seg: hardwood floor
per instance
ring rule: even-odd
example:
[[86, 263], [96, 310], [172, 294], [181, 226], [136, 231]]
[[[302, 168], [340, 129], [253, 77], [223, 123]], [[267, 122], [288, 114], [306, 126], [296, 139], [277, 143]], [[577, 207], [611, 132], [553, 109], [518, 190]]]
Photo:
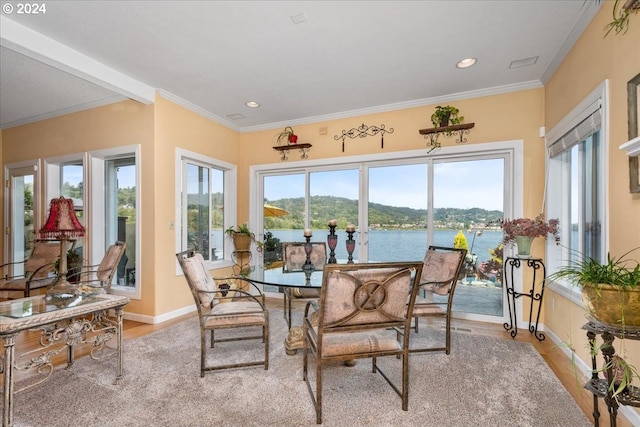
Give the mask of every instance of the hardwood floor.
[[[540, 342], [525, 330], [520, 330], [515, 340], [531, 343], [537, 350], [563, 384], [569, 393], [573, 397], [589, 419], [593, 422], [592, 412], [593, 408], [593, 395], [583, 388], [584, 378], [577, 378], [570, 361], [554, 343], [547, 340]], [[124, 338], [136, 338], [179, 322], [195, 315], [194, 313], [155, 325], [126, 320], [124, 322]], [[454, 319], [452, 324], [454, 328], [469, 330], [476, 334], [504, 338], [509, 336], [501, 324], [474, 322]], [[39, 346], [39, 332], [19, 334], [16, 344], [22, 352]], [[602, 399], [598, 399], [600, 414], [600, 426], [609, 426], [609, 418], [607, 410]], [[622, 414], [618, 414], [617, 421], [617, 427], [633, 427], [631, 422], [626, 419]], [[282, 308], [282, 300], [267, 300], [270, 307]], [[64, 354], [53, 359], [56, 366], [65, 364]], [[86, 355], [81, 351], [76, 352], [76, 358]], [[294, 308], [298, 308], [294, 302]]]

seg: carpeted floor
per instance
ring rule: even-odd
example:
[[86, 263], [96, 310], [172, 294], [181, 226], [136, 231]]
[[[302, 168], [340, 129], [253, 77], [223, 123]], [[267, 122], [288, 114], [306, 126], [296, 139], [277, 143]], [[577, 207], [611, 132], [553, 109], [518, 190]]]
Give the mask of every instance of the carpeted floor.
[[[134, 340], [125, 340], [125, 376], [122, 385], [112, 385], [115, 373], [115, 360], [93, 361], [86, 357], [79, 359], [71, 372], [60, 368], [45, 383], [16, 395], [14, 417], [17, 426], [315, 426], [315, 412], [302, 376], [302, 354], [286, 356], [283, 346], [286, 329], [281, 310], [271, 309], [270, 369], [258, 367], [208, 373], [201, 379], [199, 372], [199, 333], [197, 319], [191, 319]], [[400, 399], [379, 374], [372, 374], [370, 360], [360, 360], [354, 368], [338, 365], [325, 371], [324, 380], [323, 426], [542, 426], [588, 426], [592, 425], [534, 348], [527, 343], [455, 332], [452, 336], [452, 355], [436, 352], [411, 355], [409, 412], [402, 411]], [[225, 343], [216, 348], [215, 357], [260, 357], [259, 341]], [[394, 379], [399, 379], [401, 361], [392, 357], [378, 361]], [[428, 333], [423, 326], [414, 340], [440, 339], [443, 332]], [[239, 350], [254, 347], [250, 352]]]

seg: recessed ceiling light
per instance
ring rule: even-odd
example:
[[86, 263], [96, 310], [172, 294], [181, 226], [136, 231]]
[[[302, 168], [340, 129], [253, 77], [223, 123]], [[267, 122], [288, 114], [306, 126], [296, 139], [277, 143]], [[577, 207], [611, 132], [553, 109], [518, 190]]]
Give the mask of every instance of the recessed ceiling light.
[[456, 65], [456, 67], [462, 69], [467, 68], [472, 66], [477, 62], [477, 58], [468, 57], [470, 58], [465, 58], [459, 61]]
[[245, 105], [251, 108], [256, 108], [260, 107], [260, 104], [258, 102], [254, 101], [249, 101], [245, 103]]

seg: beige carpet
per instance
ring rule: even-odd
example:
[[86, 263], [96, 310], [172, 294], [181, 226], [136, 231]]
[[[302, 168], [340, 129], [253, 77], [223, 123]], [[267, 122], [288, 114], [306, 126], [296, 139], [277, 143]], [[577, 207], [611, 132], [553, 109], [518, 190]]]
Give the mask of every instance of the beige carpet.
[[[79, 359], [71, 372], [58, 368], [48, 381], [15, 397], [15, 426], [315, 426], [315, 413], [302, 376], [302, 355], [286, 356], [282, 345], [286, 330], [281, 310], [271, 309], [271, 366], [267, 372], [260, 367], [208, 373], [201, 379], [199, 375], [199, 332], [196, 318], [134, 340], [125, 340], [125, 375], [123, 385], [113, 386], [115, 360], [93, 361], [87, 358]], [[362, 359], [355, 367], [337, 365], [325, 372], [323, 424], [327, 426], [568, 426], [575, 427], [592, 425], [533, 347], [527, 343], [477, 336], [459, 332], [452, 335], [452, 353], [449, 357], [441, 353], [411, 355], [409, 412], [402, 411], [400, 399], [379, 374], [372, 374], [370, 362]], [[239, 353], [246, 357], [252, 355], [239, 351], [243, 347], [256, 347], [259, 341], [228, 343], [216, 349], [216, 357], [236, 358]], [[399, 378], [400, 361], [393, 357], [379, 361], [394, 378]], [[435, 338], [422, 328], [416, 339], [427, 340]], [[257, 358], [261, 352], [259, 348], [251, 353]]]

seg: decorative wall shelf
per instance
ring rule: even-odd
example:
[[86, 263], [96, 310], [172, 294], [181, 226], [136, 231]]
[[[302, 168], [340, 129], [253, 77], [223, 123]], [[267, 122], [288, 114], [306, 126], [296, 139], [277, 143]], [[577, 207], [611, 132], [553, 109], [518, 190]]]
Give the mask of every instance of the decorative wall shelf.
[[273, 146], [273, 149], [281, 153], [281, 160], [284, 161], [288, 160], [288, 156], [289, 150], [295, 149], [299, 150], [301, 154], [300, 159], [307, 159], [309, 150], [313, 145], [309, 143], [300, 143], [298, 144], [290, 144], [279, 146]]
[[430, 152], [442, 145], [438, 140], [439, 135], [444, 134], [447, 136], [454, 134], [458, 136], [455, 142], [458, 143], [466, 143], [467, 139], [463, 136], [468, 134], [475, 125], [475, 123], [463, 123], [465, 124], [460, 124], [442, 127], [438, 127], [425, 129], [420, 129], [419, 133], [425, 137], [425, 139], [429, 139], [429, 144], [431, 147]]

